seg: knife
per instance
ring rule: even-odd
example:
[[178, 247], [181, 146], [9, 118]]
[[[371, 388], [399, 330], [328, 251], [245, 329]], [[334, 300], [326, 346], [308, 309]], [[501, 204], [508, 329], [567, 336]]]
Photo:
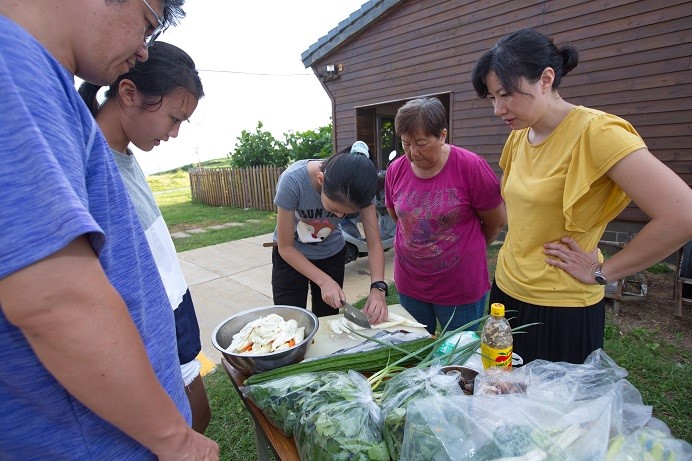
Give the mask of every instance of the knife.
[[344, 317], [348, 320], [359, 326], [367, 329], [371, 329], [372, 327], [367, 317], [361, 310], [356, 308], [348, 303], [344, 300], [342, 300], [342, 306], [344, 310]]

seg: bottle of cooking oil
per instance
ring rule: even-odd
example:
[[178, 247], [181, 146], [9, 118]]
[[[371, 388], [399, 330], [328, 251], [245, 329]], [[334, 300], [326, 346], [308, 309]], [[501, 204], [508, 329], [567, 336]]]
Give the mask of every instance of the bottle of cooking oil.
[[505, 308], [503, 304], [494, 302], [491, 306], [491, 316], [487, 319], [481, 334], [481, 349], [482, 359], [484, 370], [493, 367], [511, 368], [512, 362], [513, 341], [511, 328], [505, 316]]

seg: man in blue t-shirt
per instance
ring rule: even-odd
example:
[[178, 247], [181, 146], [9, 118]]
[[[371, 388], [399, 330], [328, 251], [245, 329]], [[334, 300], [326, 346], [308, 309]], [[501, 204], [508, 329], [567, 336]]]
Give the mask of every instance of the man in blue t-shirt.
[[0, 197], [0, 409], [0, 459], [55, 459], [100, 460], [105, 459], [218, 460], [218, 445], [190, 428], [190, 412], [178, 363], [173, 315], [162, 283], [138, 219], [105, 140], [74, 87], [74, 75], [98, 84], [109, 84], [139, 60], [147, 59], [147, 45], [161, 29], [183, 16], [181, 0], [22, 0], [0, 0]]

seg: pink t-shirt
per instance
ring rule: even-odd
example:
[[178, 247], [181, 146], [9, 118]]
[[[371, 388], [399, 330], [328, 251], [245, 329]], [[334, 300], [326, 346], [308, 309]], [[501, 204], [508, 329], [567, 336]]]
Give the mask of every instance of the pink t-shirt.
[[493, 209], [502, 203], [498, 178], [484, 159], [469, 151], [450, 144], [450, 154], [444, 167], [436, 176], [423, 180], [415, 175], [407, 158], [403, 156], [393, 162], [386, 171], [386, 207], [395, 209], [398, 219], [395, 240], [395, 256], [394, 277], [397, 289], [401, 293], [425, 302], [446, 305], [468, 304], [479, 300], [491, 287], [488, 273], [485, 238], [481, 230], [481, 221], [475, 212]]

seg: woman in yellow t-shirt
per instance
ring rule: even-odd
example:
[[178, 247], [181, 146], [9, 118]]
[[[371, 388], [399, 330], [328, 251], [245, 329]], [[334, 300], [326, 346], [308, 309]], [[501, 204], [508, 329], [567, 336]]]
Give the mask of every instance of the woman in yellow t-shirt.
[[[591, 352], [602, 347], [605, 319], [604, 286], [607, 281], [623, 278], [662, 260], [692, 238], [692, 191], [682, 179], [652, 155], [632, 125], [617, 116], [569, 103], [561, 98], [558, 89], [562, 78], [578, 64], [578, 51], [572, 46], [557, 47], [550, 38], [533, 29], [523, 29], [504, 37], [475, 64], [471, 79], [477, 95], [492, 101], [495, 112], [512, 130], [501, 154], [500, 166], [503, 170], [501, 189], [507, 208], [508, 232], [499, 256], [489, 302], [503, 302], [508, 310], [517, 310], [517, 315], [509, 321], [513, 327], [538, 322], [538, 326], [529, 327], [526, 334], [515, 335], [514, 350], [527, 362], [537, 359], [582, 363]], [[597, 247], [607, 224], [626, 207], [631, 199], [652, 219], [624, 249], [605, 262]]]

